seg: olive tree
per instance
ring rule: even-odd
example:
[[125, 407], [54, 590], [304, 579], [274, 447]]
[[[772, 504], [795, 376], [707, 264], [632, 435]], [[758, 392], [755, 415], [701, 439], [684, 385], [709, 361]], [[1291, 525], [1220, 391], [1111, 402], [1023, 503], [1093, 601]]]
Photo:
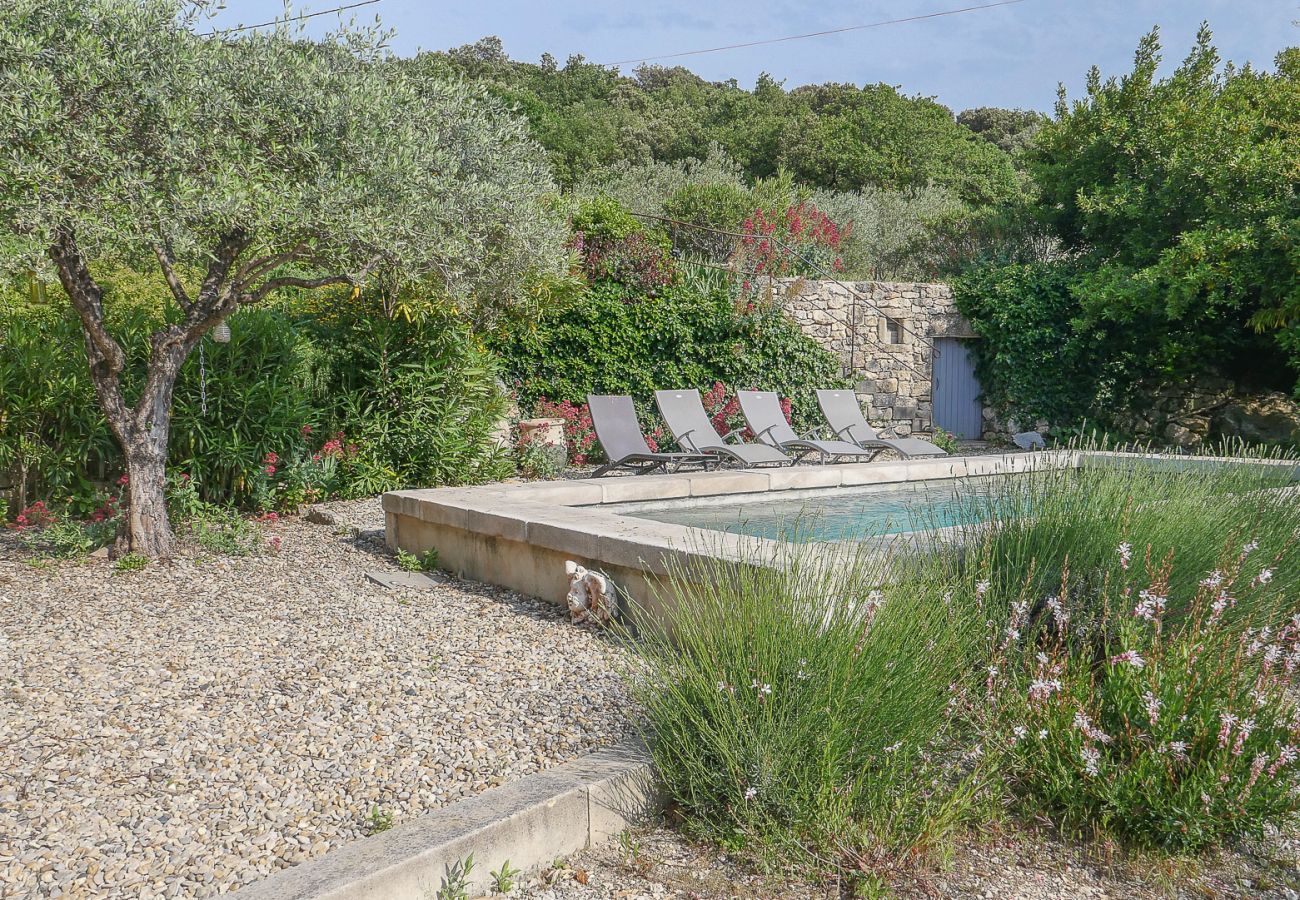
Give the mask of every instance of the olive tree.
[[[55, 274], [79, 319], [95, 394], [126, 460], [130, 502], [119, 544], [149, 556], [168, 556], [174, 541], [164, 501], [165, 469], [173, 389], [182, 363], [211, 330], [238, 310], [286, 290], [359, 284], [381, 270], [390, 283], [419, 279], [453, 295], [508, 300], [536, 272], [552, 270], [562, 262], [563, 225], [547, 212], [546, 195], [554, 191], [542, 151], [529, 140], [525, 125], [484, 95], [460, 83], [426, 80], [382, 59], [380, 34], [348, 29], [323, 42], [307, 41], [287, 28], [222, 35], [202, 34], [204, 4], [168, 0], [6, 0], [0, 7], [0, 226], [12, 232], [21, 248], [6, 261]], [[150, 267], [168, 301], [167, 323], [151, 334], [147, 371], [130, 374], [120, 337], [112, 334], [96, 269], [109, 261]]]

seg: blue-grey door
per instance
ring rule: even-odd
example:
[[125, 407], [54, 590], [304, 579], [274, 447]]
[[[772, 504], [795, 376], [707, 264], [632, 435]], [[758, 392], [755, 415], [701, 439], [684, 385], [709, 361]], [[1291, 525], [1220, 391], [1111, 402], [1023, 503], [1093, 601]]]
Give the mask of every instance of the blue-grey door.
[[935, 343], [935, 356], [933, 372], [933, 404], [935, 425], [963, 439], [980, 439], [982, 431], [982, 409], [979, 400], [980, 386], [975, 374], [974, 360], [968, 341], [952, 338], [936, 338]]

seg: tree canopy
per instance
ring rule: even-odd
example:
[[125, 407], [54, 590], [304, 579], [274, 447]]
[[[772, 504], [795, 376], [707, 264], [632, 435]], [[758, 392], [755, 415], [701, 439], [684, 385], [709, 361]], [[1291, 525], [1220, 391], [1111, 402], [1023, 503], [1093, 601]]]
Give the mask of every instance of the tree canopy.
[[[353, 285], [381, 272], [395, 285], [418, 280], [431, 291], [510, 302], [538, 272], [560, 271], [565, 227], [545, 199], [555, 189], [543, 155], [520, 120], [480, 90], [457, 81], [436, 81], [384, 61], [374, 32], [347, 31], [323, 42], [303, 40], [286, 26], [228, 36], [197, 33], [195, 16], [207, 6], [174, 0], [11, 0], [0, 7], [0, 224], [15, 237], [6, 260], [55, 271], [82, 326], [95, 393], [126, 459], [130, 481], [129, 547], [153, 555], [167, 555], [172, 545], [162, 492], [173, 390], [181, 364], [209, 331], [241, 307], [264, 300], [279, 289]], [[146, 371], [133, 373], [121, 341], [112, 334], [97, 273], [109, 261], [151, 268], [168, 303], [167, 322], [152, 333]]]
[[1216, 364], [1243, 372], [1264, 372], [1260, 357], [1277, 344], [1256, 334], [1296, 328], [1300, 312], [1300, 48], [1281, 53], [1275, 73], [1222, 65], [1205, 27], [1188, 57], [1166, 78], [1156, 78], [1161, 50], [1154, 30], [1139, 44], [1132, 73], [1103, 81], [1095, 68], [1089, 75], [1086, 95], [1070, 104], [1063, 94], [1054, 117], [1040, 132], [1028, 164], [1042, 194], [1041, 212], [1067, 249], [1081, 257], [1085, 273], [1075, 291], [1086, 316], [1140, 330], [1153, 366], [1167, 375], [1180, 375]]
[[594, 168], [625, 162], [669, 162], [690, 158], [705, 159], [716, 143], [753, 179], [769, 177], [784, 167], [807, 186], [851, 191], [869, 187], [917, 189], [932, 185], [948, 188], [966, 202], [991, 203], [1014, 197], [1019, 186], [1008, 154], [956, 122], [951, 111], [929, 98], [905, 96], [891, 85], [826, 84], [789, 89], [765, 75], [748, 91], [733, 82], [709, 83], [682, 67], [642, 66], [630, 77], [574, 56], [562, 68], [549, 59], [538, 65], [509, 60], [497, 38], [485, 38], [477, 43], [445, 52], [423, 53], [404, 64], [417, 71], [455, 74], [488, 84], [495, 94], [516, 105], [528, 118], [534, 135], [550, 152], [556, 172], [565, 184], [575, 184]]

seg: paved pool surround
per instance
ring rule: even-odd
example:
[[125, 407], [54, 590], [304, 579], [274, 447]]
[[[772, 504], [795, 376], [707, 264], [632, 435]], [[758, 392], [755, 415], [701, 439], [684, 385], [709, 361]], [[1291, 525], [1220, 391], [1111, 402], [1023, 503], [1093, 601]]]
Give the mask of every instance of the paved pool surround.
[[998, 454], [898, 461], [616, 477], [566, 481], [395, 491], [382, 496], [388, 547], [418, 554], [436, 548], [441, 567], [465, 578], [496, 584], [563, 606], [569, 586], [564, 566], [568, 559], [611, 576], [622, 593], [632, 596], [651, 616], [668, 597], [663, 580], [670, 570], [689, 571], [693, 565], [720, 560], [752, 564], [777, 558], [785, 545], [772, 540], [652, 521], [622, 514], [621, 504], [694, 498], [711, 499], [817, 490], [1016, 473], [1034, 468], [1077, 465], [1079, 453], [1064, 451]]

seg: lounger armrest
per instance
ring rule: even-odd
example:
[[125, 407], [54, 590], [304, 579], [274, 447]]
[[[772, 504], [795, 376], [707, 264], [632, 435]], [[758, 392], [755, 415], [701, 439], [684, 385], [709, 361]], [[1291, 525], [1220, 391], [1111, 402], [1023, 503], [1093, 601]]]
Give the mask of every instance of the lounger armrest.
[[742, 427], [740, 428], [733, 429], [721, 437], [724, 442], [743, 433], [746, 428]]
[[755, 439], [763, 443], [769, 443], [774, 446], [776, 445], [776, 441], [771, 441], [771, 442], [764, 440], [764, 436], [777, 427], [779, 423], [773, 423], [773, 424], [763, 429], [755, 434]]
[[851, 433], [853, 427], [852, 423], [840, 429], [834, 431], [835, 438], [852, 442], [856, 442]]
[[818, 425], [799, 435], [799, 438], [803, 440], [812, 439], [821, 440], [822, 425]]
[[697, 454], [701, 453], [697, 445], [696, 446], [690, 436], [696, 429], [689, 429], [679, 434], [674, 436], [674, 440], [680, 448], [685, 449]]

